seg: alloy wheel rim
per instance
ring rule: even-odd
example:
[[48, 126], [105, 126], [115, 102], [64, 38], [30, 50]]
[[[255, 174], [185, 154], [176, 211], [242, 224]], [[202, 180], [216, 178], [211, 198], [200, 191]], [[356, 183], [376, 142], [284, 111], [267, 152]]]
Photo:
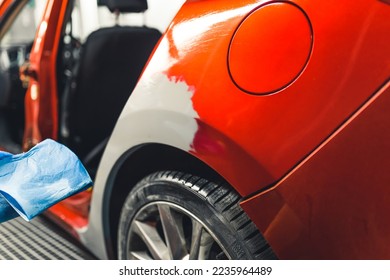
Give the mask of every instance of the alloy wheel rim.
[[126, 259], [151, 260], [184, 260], [188, 259], [192, 260], [215, 259], [230, 259], [229, 255], [216, 236], [201, 220], [192, 213], [180, 206], [170, 202], [162, 201], [156, 201], [146, 205], [139, 210], [131, 223], [129, 233], [127, 237], [126, 254]]

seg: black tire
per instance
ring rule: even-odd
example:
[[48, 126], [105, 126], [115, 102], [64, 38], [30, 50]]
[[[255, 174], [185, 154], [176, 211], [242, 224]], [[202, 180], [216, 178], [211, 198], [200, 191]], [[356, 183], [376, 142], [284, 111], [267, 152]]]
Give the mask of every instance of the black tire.
[[123, 207], [119, 223], [118, 240], [118, 259], [274, 259], [275, 257], [271, 249], [258, 230], [239, 205], [240, 197], [233, 189], [224, 185], [218, 185], [201, 178], [179, 172], [171, 172], [167, 171], [151, 174], [138, 183], [128, 196]]

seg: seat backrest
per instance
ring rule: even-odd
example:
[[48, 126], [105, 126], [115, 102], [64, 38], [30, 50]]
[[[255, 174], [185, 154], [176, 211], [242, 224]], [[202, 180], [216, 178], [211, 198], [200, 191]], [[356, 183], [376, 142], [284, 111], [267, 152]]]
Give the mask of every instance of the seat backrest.
[[[157, 29], [145, 27], [115, 26], [100, 29], [90, 34], [82, 47], [73, 85], [70, 91], [68, 111], [69, 118], [68, 122], [69, 138], [68, 144], [80, 158], [84, 157], [110, 135], [122, 109], [134, 88], [143, 69], [154, 47], [162, 35]], [[142, 2], [144, 7], [146, 1], [136, 0], [119, 1], [107, 0], [110, 10], [130, 12], [134, 11], [139, 12]]]

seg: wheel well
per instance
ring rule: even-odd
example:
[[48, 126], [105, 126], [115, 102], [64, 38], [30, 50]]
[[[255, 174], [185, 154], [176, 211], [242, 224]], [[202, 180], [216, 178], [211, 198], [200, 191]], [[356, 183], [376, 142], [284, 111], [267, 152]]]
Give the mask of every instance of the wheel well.
[[117, 257], [117, 233], [120, 213], [125, 200], [127, 196], [134, 186], [142, 179], [153, 172], [167, 170], [179, 171], [192, 174], [217, 183], [222, 182], [227, 183], [217, 172], [196, 157], [185, 151], [167, 145], [159, 144], [145, 144], [132, 149], [128, 152], [120, 159], [119, 163], [114, 172], [111, 176], [109, 186], [107, 187], [104, 195], [105, 199], [103, 209], [108, 209], [104, 214], [103, 224], [107, 251], [109, 258], [114, 259]]

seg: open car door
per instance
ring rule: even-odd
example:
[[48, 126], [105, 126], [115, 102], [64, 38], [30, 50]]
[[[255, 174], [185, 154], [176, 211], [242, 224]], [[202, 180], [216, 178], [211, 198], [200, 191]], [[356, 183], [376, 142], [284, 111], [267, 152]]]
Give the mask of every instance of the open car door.
[[28, 59], [34, 39], [37, 27], [41, 18], [46, 0], [32, 1], [21, 0], [17, 1], [3, 0], [0, 4], [0, 150], [16, 153], [22, 151], [22, 141], [24, 130], [24, 100], [26, 89], [19, 78], [19, 74], [20, 68]]
[[3, 0], [0, 4], [0, 149], [14, 153], [27, 150], [45, 138], [57, 139], [57, 94], [56, 61], [58, 51], [59, 39], [68, 1], [56, 0]]
[[57, 92], [56, 63], [58, 50], [59, 40], [68, 2], [68, 0], [48, 0], [42, 20], [39, 25], [31, 52], [29, 62], [25, 65], [21, 71], [22, 78], [29, 85], [26, 93], [25, 104], [26, 121], [23, 142], [23, 148], [26, 150], [38, 143], [43, 139], [48, 138], [57, 139], [57, 120], [58, 116], [57, 107]]

